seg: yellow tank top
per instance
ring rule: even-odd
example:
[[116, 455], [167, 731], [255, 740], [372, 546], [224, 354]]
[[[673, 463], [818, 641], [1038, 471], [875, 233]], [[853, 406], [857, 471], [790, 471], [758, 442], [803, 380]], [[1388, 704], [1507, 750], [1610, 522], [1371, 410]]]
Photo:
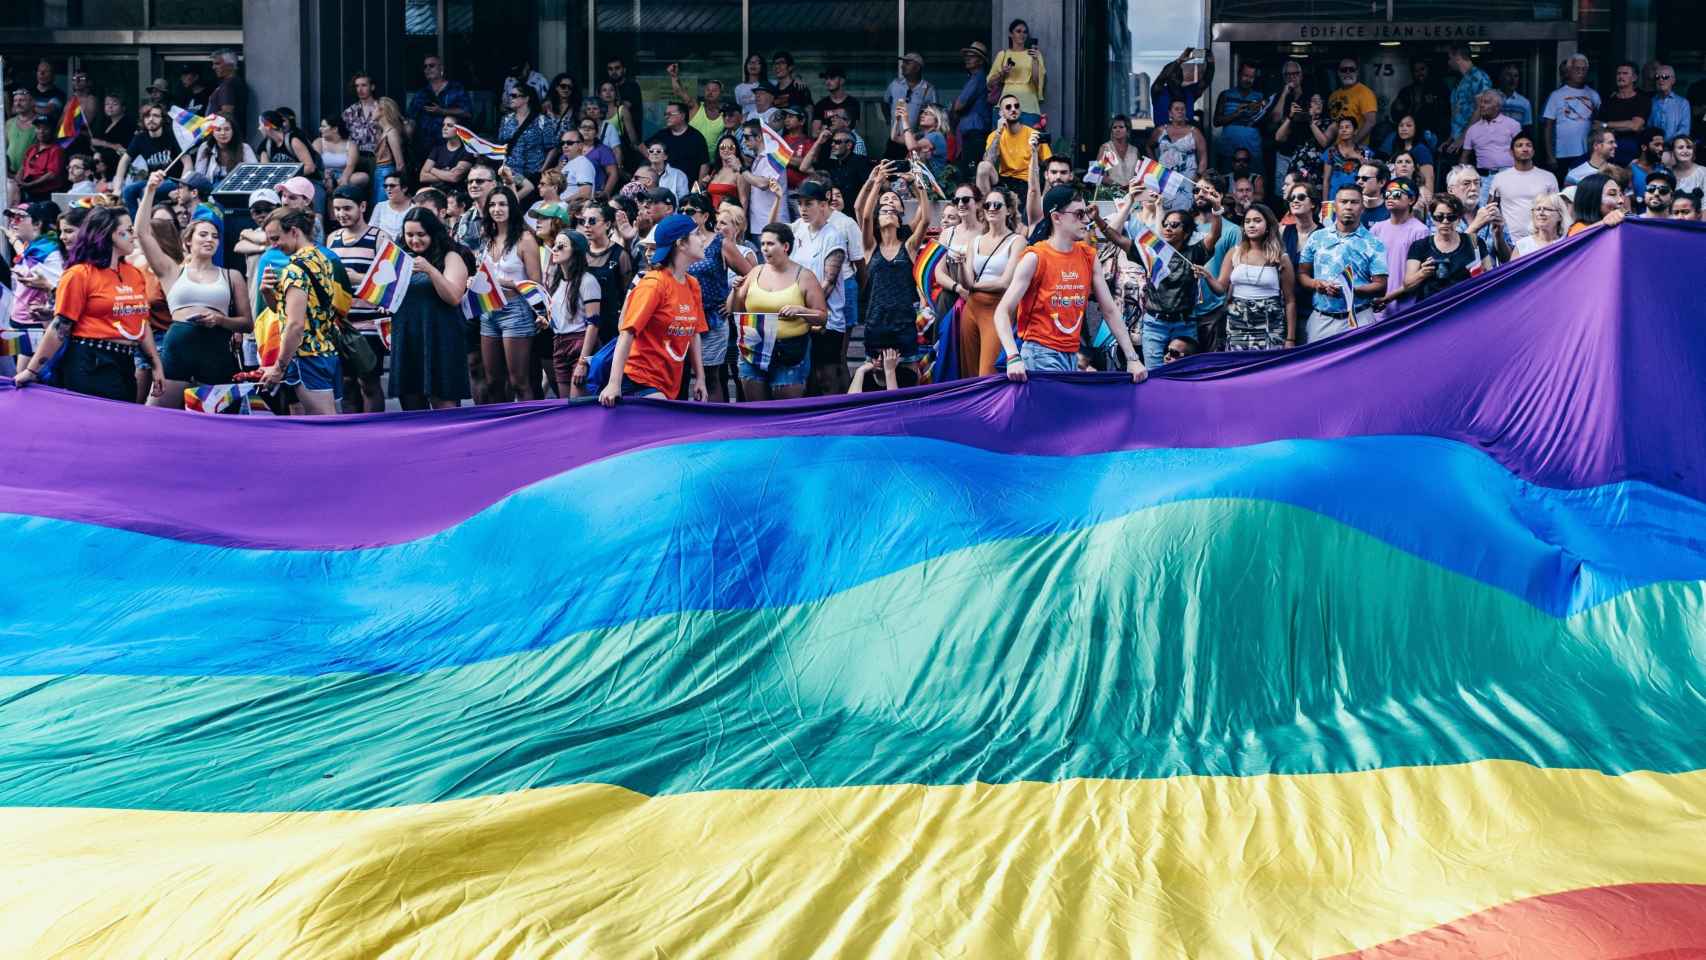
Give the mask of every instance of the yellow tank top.
[[[779, 290], [767, 290], [759, 284], [755, 277], [747, 292], [745, 307], [747, 312], [771, 314], [777, 313], [784, 306], [805, 307], [803, 292], [797, 280], [792, 284]], [[778, 339], [791, 339], [808, 334], [810, 327], [805, 321], [791, 318], [778, 319], [777, 330]]]

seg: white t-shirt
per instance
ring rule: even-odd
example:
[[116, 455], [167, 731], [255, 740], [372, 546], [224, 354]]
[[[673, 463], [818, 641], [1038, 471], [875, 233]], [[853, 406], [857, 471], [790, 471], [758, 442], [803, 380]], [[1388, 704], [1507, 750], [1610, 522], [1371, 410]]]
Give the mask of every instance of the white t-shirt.
[[567, 198], [574, 198], [582, 186], [596, 189], [596, 168], [589, 158], [583, 154], [574, 158], [563, 165], [562, 169], [566, 183], [561, 195]]
[[394, 240], [400, 242], [404, 218], [411, 208], [407, 206], [400, 210], [393, 209], [389, 203], [381, 203], [374, 207], [370, 221], [371, 225], [378, 228]]
[[1601, 105], [1600, 95], [1590, 87], [1573, 88], [1564, 84], [1550, 94], [1543, 109], [1542, 118], [1555, 121], [1554, 156], [1564, 158], [1585, 155], [1588, 151], [1588, 136], [1591, 124]]
[[1566, 185], [1572, 185], [1578, 183], [1587, 177], [1600, 172], [1597, 168], [1593, 167], [1590, 162], [1585, 161], [1566, 172]]
[[841, 281], [847, 274], [848, 266], [844, 264], [841, 273], [834, 284], [826, 283], [825, 269], [830, 256], [838, 250], [846, 253], [849, 249], [848, 243], [840, 228], [828, 220], [821, 229], [814, 231], [803, 218], [790, 225], [795, 239], [790, 259], [795, 263], [812, 271], [825, 286], [825, 293], [829, 314], [827, 328], [834, 331], [846, 331], [845, 296], [844, 285]]
[[1515, 238], [1525, 237], [1532, 232], [1531, 211], [1533, 201], [1543, 193], [1557, 191], [1559, 186], [1555, 177], [1551, 172], [1536, 167], [1526, 171], [1519, 171], [1513, 167], [1500, 172], [1493, 177], [1490, 187], [1490, 195], [1498, 198], [1503, 216], [1510, 235]]
[[1523, 256], [1541, 249], [1545, 245], [1533, 233], [1523, 237], [1517, 241], [1513, 248], [1513, 259]]
[[779, 189], [774, 193], [764, 186], [754, 185], [750, 186], [748, 199], [749, 233], [755, 236], [761, 234], [764, 227], [774, 222], [786, 222], [787, 212], [787, 182], [785, 173], [778, 171], [774, 162], [761, 158], [754, 166], [754, 174], [775, 177]]
[[584, 331], [589, 323], [585, 308], [587, 304], [600, 303], [602, 292], [597, 279], [590, 273], [584, 273], [579, 284], [580, 309], [571, 312], [569, 308], [569, 285], [565, 283], [558, 286], [547, 302], [552, 332], [559, 334], [571, 334]]
[[843, 279], [853, 275], [850, 273], [851, 265], [865, 260], [866, 252], [863, 246], [862, 231], [855, 220], [842, 212], [832, 210], [827, 222], [841, 230], [847, 242], [849, 268], [843, 270]]

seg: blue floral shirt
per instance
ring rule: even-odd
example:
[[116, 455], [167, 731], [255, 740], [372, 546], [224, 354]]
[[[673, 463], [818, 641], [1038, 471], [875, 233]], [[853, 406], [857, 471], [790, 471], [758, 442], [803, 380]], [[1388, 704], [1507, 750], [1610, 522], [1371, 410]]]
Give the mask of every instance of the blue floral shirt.
[[[513, 172], [530, 179], [536, 177], [542, 168], [547, 155], [555, 145], [556, 133], [556, 123], [552, 118], [538, 114], [530, 115], [527, 129], [508, 151], [505, 163]], [[505, 117], [500, 126], [497, 139], [499, 143], [507, 143], [516, 134], [517, 122], [512, 114]]]
[[[1329, 225], [1311, 234], [1299, 256], [1299, 264], [1312, 265], [1312, 275], [1317, 279], [1343, 284], [1343, 271], [1349, 266], [1357, 286], [1367, 284], [1377, 276], [1387, 276], [1386, 252], [1384, 245], [1367, 227], [1360, 226], [1351, 234], [1342, 234], [1336, 225]], [[1312, 301], [1314, 309], [1325, 312], [1342, 314], [1346, 308], [1343, 296], [1332, 296], [1316, 291]], [[1355, 308], [1361, 310], [1372, 302], [1370, 298], [1358, 294]]]
[[1451, 94], [1452, 128], [1452, 139], [1460, 140], [1470, 124], [1474, 121], [1476, 113], [1476, 99], [1480, 93], [1491, 88], [1492, 84], [1487, 74], [1478, 67], [1473, 67], [1461, 78]]

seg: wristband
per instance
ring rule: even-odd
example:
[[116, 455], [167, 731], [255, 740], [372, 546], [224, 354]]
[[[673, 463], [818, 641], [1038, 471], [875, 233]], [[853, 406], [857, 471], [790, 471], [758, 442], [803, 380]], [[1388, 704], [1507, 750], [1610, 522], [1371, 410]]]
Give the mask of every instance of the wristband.
[[1006, 365], [1011, 366], [1016, 363], [1023, 363], [1022, 357], [1015, 356], [1009, 358]]

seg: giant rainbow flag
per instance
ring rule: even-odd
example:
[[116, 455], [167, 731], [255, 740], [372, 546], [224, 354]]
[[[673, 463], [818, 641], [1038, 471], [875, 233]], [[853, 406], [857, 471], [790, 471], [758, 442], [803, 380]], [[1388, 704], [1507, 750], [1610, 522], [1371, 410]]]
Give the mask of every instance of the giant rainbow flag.
[[[1116, 375], [990, 380], [749, 409], [642, 401], [604, 408], [550, 403], [316, 420], [205, 417], [0, 385], [0, 546], [12, 577], [0, 626], [0, 954], [7, 956], [608, 956], [1677, 957], [1698, 955], [1706, 936], [1706, 365], [1695, 275], [1673, 266], [1706, 253], [1706, 227], [1633, 221], [1573, 238], [1375, 325], [1294, 352], [1194, 357], [1135, 387]], [[218, 450], [217, 468], [184, 469], [190, 451]]]

